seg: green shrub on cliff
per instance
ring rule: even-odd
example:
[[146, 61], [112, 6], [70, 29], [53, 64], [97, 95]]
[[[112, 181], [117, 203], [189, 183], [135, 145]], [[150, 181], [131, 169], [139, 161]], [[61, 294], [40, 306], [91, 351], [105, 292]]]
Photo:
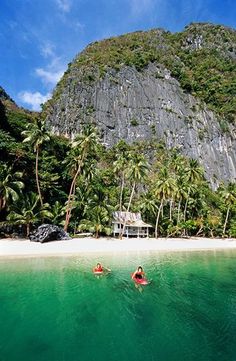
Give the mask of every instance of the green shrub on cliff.
[[180, 83], [184, 91], [191, 93], [206, 102], [210, 108], [218, 113], [228, 122], [235, 123], [236, 93], [236, 64], [234, 55], [236, 47], [236, 32], [232, 29], [217, 25], [205, 24], [191, 24], [182, 32], [173, 34], [160, 29], [156, 29], [144, 32], [140, 31], [92, 43], [80, 54], [76, 58], [69, 66], [64, 76], [59, 83], [54, 93], [53, 102], [58, 98], [66, 85], [70, 80], [70, 73], [79, 70], [78, 79], [85, 81], [94, 82], [105, 76], [108, 69], [114, 69], [118, 71], [124, 66], [135, 67], [139, 72], [151, 63], [155, 62], [164, 65]]

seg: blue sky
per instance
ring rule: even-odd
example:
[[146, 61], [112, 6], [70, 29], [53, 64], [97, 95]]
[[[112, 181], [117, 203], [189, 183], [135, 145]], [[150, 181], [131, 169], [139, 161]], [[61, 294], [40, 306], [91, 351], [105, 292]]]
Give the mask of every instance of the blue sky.
[[144, 30], [161, 27], [171, 31], [180, 31], [191, 22], [209, 22], [236, 27], [236, 0], [99, 0], [1, 0], [0, 13], [0, 84], [6, 91], [19, 105], [29, 109], [40, 110], [40, 104], [50, 97], [53, 89], [67, 67], [68, 63], [82, 50], [93, 41], [137, 30]]

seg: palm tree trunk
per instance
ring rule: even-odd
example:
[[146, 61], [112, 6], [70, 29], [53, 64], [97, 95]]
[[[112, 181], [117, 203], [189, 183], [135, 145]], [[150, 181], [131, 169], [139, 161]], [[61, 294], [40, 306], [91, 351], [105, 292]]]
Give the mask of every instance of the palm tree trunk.
[[196, 236], [197, 236], [202, 233], [203, 229], [203, 225], [202, 227], [201, 225], [197, 233], [196, 232]]
[[4, 209], [6, 205], [6, 198], [2, 197], [0, 197], [0, 211]]
[[67, 231], [69, 223], [70, 216], [71, 212], [71, 199], [72, 195], [76, 180], [80, 172], [81, 168], [81, 163], [80, 163], [76, 172], [74, 176], [71, 184], [69, 193], [68, 198], [66, 212], [66, 217], [65, 221], [64, 230]]
[[136, 183], [134, 181], [133, 185], [130, 197], [127, 209], [127, 212], [129, 212], [130, 208], [134, 193]]
[[162, 197], [161, 203], [159, 207], [156, 220], [155, 231], [155, 238], [159, 237], [158, 236], [158, 227], [159, 221], [161, 210], [163, 206], [163, 199]]
[[[71, 202], [73, 202], [75, 198], [76, 184], [76, 183], [75, 181], [72, 192], [70, 199], [71, 199]], [[68, 213], [68, 222], [69, 222], [71, 215], [72, 207], [70, 207]]]
[[180, 212], [181, 202], [179, 199], [178, 206], [177, 220], [177, 226], [179, 224], [180, 218]]
[[184, 223], [186, 220], [186, 215], [188, 203], [188, 196], [185, 203], [184, 212]]
[[173, 199], [170, 199], [170, 203], [169, 201], [170, 205], [169, 214], [169, 219], [171, 223], [172, 220], [172, 209]]
[[[129, 201], [128, 206], [126, 212], [127, 213], [129, 212], [130, 208], [134, 193], [136, 183], [134, 181], [133, 185]], [[127, 218], [125, 215], [125, 221], [123, 227], [123, 229], [120, 235], [120, 239], [122, 239], [125, 229], [127, 222]]]
[[121, 213], [122, 210], [122, 201], [123, 197], [124, 183], [124, 170], [122, 173], [121, 187], [120, 194], [119, 209]]
[[43, 206], [43, 202], [41, 193], [40, 188], [39, 182], [38, 171], [38, 166], [39, 152], [39, 148], [37, 145], [36, 154], [35, 170], [36, 178], [36, 182], [39, 198], [41, 206], [42, 208]]
[[26, 232], [27, 238], [29, 236], [30, 230], [30, 225], [28, 222], [26, 225]]
[[96, 225], [96, 231], [95, 238], [98, 239], [99, 237], [99, 229]]
[[228, 206], [225, 220], [223, 230], [223, 237], [225, 234], [226, 228], [228, 220], [230, 208], [230, 206]]
[[190, 189], [189, 187], [186, 200], [184, 210], [184, 223], [186, 221], [186, 217], [187, 209], [189, 198], [190, 193]]

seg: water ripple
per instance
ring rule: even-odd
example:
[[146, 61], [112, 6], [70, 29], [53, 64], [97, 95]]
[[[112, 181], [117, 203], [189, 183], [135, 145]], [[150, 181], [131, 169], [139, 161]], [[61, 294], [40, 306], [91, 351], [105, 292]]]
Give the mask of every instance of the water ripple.
[[[152, 360], [165, 361], [179, 360], [184, 361], [235, 361], [236, 347], [235, 337], [236, 331], [236, 296], [235, 257], [228, 257], [226, 253], [216, 255], [211, 253], [195, 254], [184, 253], [178, 254], [136, 254], [119, 256], [101, 256], [99, 261], [112, 268], [112, 273], [102, 277], [95, 277], [91, 271], [97, 260], [96, 256], [86, 257], [74, 257], [59, 259], [32, 260], [22, 263], [6, 264], [5, 272], [0, 272], [0, 320], [0, 346], [2, 359], [18, 360], [19, 353], [24, 361], [39, 360], [101, 361], [105, 358], [110, 361], [120, 360], [125, 361], [148, 361]], [[139, 264], [143, 266], [148, 278], [154, 280], [149, 286], [136, 288], [129, 275]]]

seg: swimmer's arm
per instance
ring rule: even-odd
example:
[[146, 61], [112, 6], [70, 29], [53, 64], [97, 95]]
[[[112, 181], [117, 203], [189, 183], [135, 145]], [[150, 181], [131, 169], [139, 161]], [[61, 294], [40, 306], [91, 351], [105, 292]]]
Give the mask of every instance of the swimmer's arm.
[[108, 272], [111, 272], [111, 269], [106, 267], [104, 267], [102, 268]]

